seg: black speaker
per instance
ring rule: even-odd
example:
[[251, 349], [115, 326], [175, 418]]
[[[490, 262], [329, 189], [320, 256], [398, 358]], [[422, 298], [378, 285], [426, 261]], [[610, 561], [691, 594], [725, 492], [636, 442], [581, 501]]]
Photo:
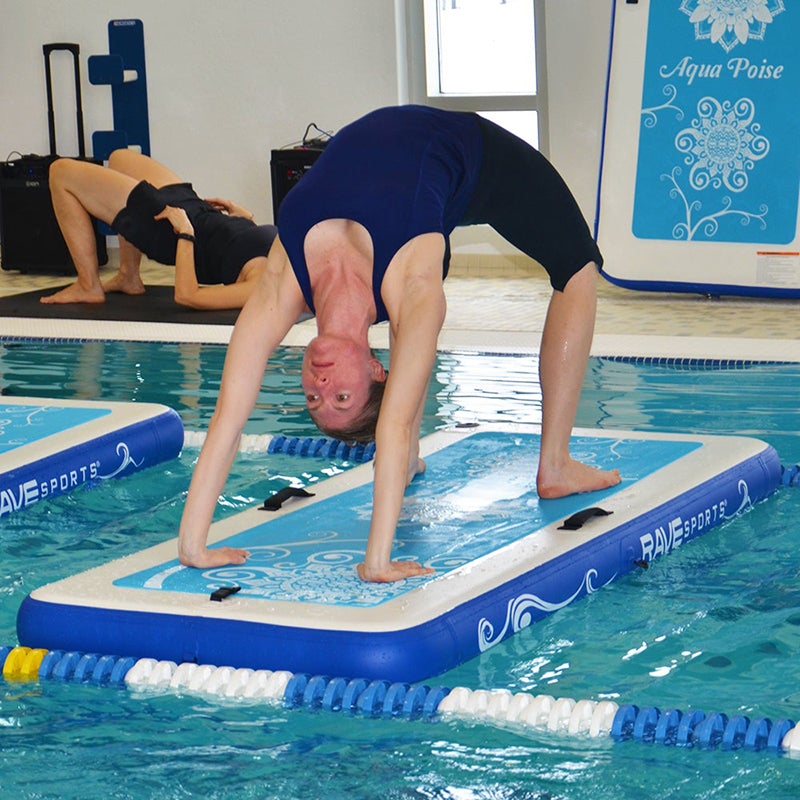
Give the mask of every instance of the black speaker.
[[[52, 205], [49, 191], [48, 172], [54, 156], [25, 156], [15, 160], [0, 163], [0, 252], [3, 270], [15, 270], [23, 272], [49, 272], [75, 275], [74, 265], [58, 225]], [[105, 236], [98, 232], [97, 220], [94, 221], [98, 260], [101, 265], [106, 264], [108, 260]]]
[[271, 175], [273, 211], [274, 223], [277, 224], [278, 216], [278, 210], [282, 201], [288, 192], [307, 172], [323, 152], [324, 148], [298, 147], [272, 150], [270, 163]]

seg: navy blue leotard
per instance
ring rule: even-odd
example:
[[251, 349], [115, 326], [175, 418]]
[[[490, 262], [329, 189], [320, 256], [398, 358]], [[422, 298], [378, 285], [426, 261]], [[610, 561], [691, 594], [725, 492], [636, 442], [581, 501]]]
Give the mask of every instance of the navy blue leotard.
[[410, 239], [423, 233], [438, 232], [447, 237], [458, 223], [470, 200], [480, 167], [481, 134], [473, 116], [416, 106], [378, 109], [337, 132], [309, 172], [293, 187], [280, 206], [278, 224], [279, 234], [309, 307], [314, 308], [303, 245], [309, 229], [322, 220], [338, 218], [352, 220], [364, 226], [371, 236], [374, 251], [373, 286], [378, 322], [389, 318], [380, 296], [380, 287], [391, 258]]
[[[374, 255], [372, 284], [378, 322], [389, 318], [379, 291], [388, 266], [399, 249], [414, 236], [437, 231], [447, 239], [456, 226], [487, 223], [514, 245], [546, 267], [554, 287], [562, 290], [571, 276], [590, 261], [603, 262], [575, 200], [557, 172], [537, 150], [498, 126], [471, 113], [458, 113], [420, 106], [380, 108], [345, 127], [335, 135], [315, 164], [287, 195], [279, 209], [278, 232], [309, 308], [315, 310], [304, 249], [305, 237], [313, 226], [326, 219], [348, 219], [362, 224], [371, 236]], [[443, 268], [443, 279], [447, 274], [448, 245]]]

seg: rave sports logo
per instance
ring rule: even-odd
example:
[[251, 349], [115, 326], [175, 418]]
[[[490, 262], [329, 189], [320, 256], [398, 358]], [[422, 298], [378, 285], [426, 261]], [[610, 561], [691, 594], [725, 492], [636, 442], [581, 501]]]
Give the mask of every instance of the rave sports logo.
[[785, 10], [783, 0], [682, 0], [680, 10], [689, 16], [689, 21], [695, 26], [695, 39], [700, 40], [709, 40], [714, 44], [718, 44], [728, 53], [739, 44], [744, 45], [749, 39], [764, 41], [767, 25], [771, 24], [775, 16]]
[[656, 527], [640, 537], [641, 551], [641, 561], [648, 563], [657, 557], [665, 555], [680, 547], [683, 543], [711, 528], [726, 518], [727, 501], [723, 499], [718, 502], [686, 518], [679, 515]]
[[67, 492], [86, 482], [100, 477], [98, 473], [99, 462], [95, 461], [60, 473], [30, 479], [14, 487], [0, 489], [0, 517], [31, 505], [43, 499]]
[[717, 525], [738, 515], [753, 505], [749, 492], [749, 487], [745, 479], [739, 479], [737, 486], [739, 506], [730, 514], [728, 499], [724, 498], [686, 516], [678, 515], [662, 524], [654, 526], [652, 530], [640, 536], [641, 554], [639, 559], [648, 563], [655, 558], [670, 553], [687, 541]]
[[118, 442], [114, 450], [120, 462], [108, 473], [100, 473], [101, 460], [97, 460], [52, 474], [41, 475], [27, 480], [12, 487], [0, 488], [0, 517], [29, 506], [43, 499], [65, 493], [87, 482], [97, 480], [106, 480], [119, 476], [131, 467], [138, 469], [144, 463], [144, 459], [135, 460], [132, 456], [128, 444], [124, 442]]

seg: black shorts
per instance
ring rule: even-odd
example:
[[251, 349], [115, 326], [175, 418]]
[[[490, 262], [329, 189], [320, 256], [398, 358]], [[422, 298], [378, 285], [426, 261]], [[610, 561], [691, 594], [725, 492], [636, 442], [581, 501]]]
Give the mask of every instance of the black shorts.
[[602, 256], [575, 199], [563, 179], [544, 156], [526, 142], [486, 119], [478, 117], [483, 139], [482, 163], [474, 193], [460, 225], [488, 224], [510, 243], [542, 265], [547, 271], [554, 289], [562, 291], [571, 277], [590, 262], [602, 266]]
[[126, 205], [113, 220], [112, 229], [150, 258], [162, 264], [174, 265], [177, 245], [177, 239], [169, 220], [156, 221], [154, 217], [168, 205], [185, 209], [191, 219], [194, 215], [193, 211], [209, 207], [207, 203], [199, 198], [188, 183], [174, 184], [157, 188], [143, 180], [136, 185], [129, 195]]

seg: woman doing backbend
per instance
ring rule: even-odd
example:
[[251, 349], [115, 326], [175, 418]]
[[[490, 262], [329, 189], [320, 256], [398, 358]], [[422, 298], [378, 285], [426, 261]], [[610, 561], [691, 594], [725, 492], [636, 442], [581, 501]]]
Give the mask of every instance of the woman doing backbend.
[[[571, 459], [569, 442], [594, 328], [597, 272], [602, 258], [574, 199], [557, 172], [534, 148], [477, 115], [410, 106], [377, 110], [341, 130], [280, 206], [279, 233], [264, 273], [236, 322], [225, 363], [217, 405], [192, 479], [180, 527], [179, 556], [183, 564], [199, 567], [244, 563], [249, 553], [232, 547], [207, 548], [207, 536], [215, 507], [237, 452], [240, 434], [256, 401], [268, 359], [305, 307], [315, 313], [318, 335], [307, 345], [302, 366], [302, 382], [309, 411], [322, 430], [344, 439], [375, 435], [373, 507], [365, 560], [357, 569], [363, 580], [384, 582], [432, 572], [416, 562], [391, 560], [391, 550], [406, 486], [425, 467], [419, 456], [419, 425], [445, 313], [443, 282], [448, 266], [448, 236], [457, 225], [487, 223], [547, 269], [554, 289], [543, 331], [540, 356], [543, 416], [537, 487], [542, 499], [605, 488], [621, 481], [617, 470], [603, 471]], [[368, 346], [368, 328], [384, 319], [390, 324], [390, 368], [387, 374]]]
[[[136, 295], [146, 292], [139, 272], [142, 253], [163, 264], [175, 264], [175, 300], [178, 304], [198, 309], [241, 308], [266, 265], [267, 255], [278, 230], [272, 225], [255, 225], [251, 212], [231, 201], [214, 198], [200, 200], [189, 183], [183, 183], [176, 174], [152, 158], [125, 148], [111, 153], [108, 167], [68, 158], [58, 159], [50, 167], [50, 190], [55, 214], [77, 271], [77, 282], [40, 300], [44, 303], [103, 303], [107, 292], [120, 292]], [[119, 271], [105, 282], [100, 280], [92, 216], [110, 224], [121, 239]]]

